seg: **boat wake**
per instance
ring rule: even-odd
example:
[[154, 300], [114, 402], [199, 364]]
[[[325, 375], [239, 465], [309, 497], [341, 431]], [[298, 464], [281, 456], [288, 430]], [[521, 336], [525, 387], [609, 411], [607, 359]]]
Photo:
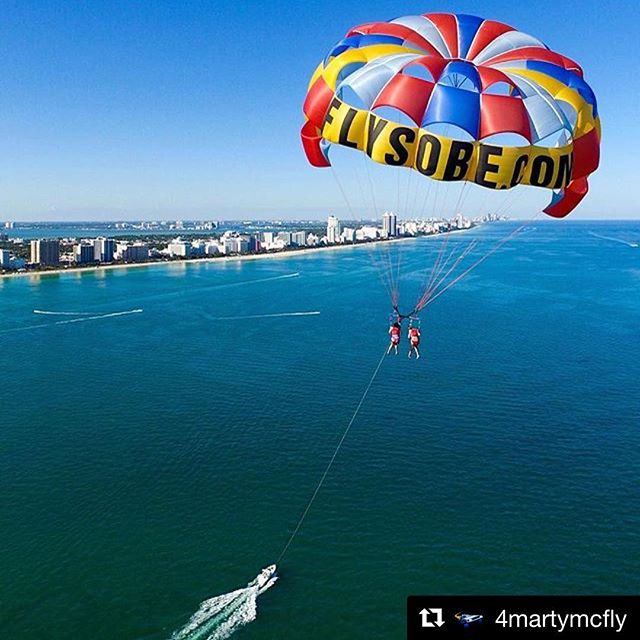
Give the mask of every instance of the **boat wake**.
[[238, 320], [257, 319], [291, 317], [314, 316], [320, 315], [321, 311], [302, 311], [298, 312], [288, 312], [265, 314], [242, 316], [212, 317], [211, 320], [218, 321], [227, 321]]
[[229, 637], [240, 628], [256, 619], [257, 615], [257, 597], [272, 586], [277, 580], [275, 573], [275, 564], [262, 570], [257, 577], [244, 588], [208, 599], [201, 603], [197, 611], [191, 616], [186, 625], [172, 634], [170, 640], [222, 640]]
[[640, 244], [636, 242], [632, 242], [619, 238], [601, 235], [589, 231], [589, 235], [593, 236], [593, 237], [614, 242], [620, 243], [632, 248], [636, 248], [640, 247]]
[[83, 315], [73, 314], [75, 317], [69, 319], [59, 320], [53, 322], [31, 325], [0, 330], [0, 334], [4, 334], [17, 332], [21, 332], [54, 326], [72, 324], [83, 322], [93, 321], [130, 315], [144, 312], [142, 308], [136, 308], [138, 309], [93, 315]]
[[257, 604], [258, 586], [238, 590], [209, 599], [203, 602], [184, 627], [171, 636], [171, 640], [221, 640], [228, 637], [238, 629], [254, 620], [257, 615]]
[[34, 309], [32, 313], [41, 315], [64, 316], [87, 316], [94, 314], [91, 312], [83, 312], [61, 311], [52, 311], [46, 310]]

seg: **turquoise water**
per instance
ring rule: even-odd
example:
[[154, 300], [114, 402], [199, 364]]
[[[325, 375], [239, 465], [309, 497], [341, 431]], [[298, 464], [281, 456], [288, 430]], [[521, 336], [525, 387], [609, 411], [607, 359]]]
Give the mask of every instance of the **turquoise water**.
[[[189, 618], [203, 599], [242, 587], [279, 554], [347, 424], [386, 344], [387, 302], [366, 248], [254, 261], [165, 266], [0, 281], [1, 409], [0, 508], [0, 626], [3, 638], [59, 639], [167, 638]], [[405, 597], [415, 593], [637, 593], [640, 589], [640, 433], [640, 250], [605, 238], [640, 240], [640, 224], [539, 223], [497, 253], [427, 310], [423, 320], [424, 359], [387, 358], [323, 488], [283, 562], [280, 583], [259, 598], [257, 619], [238, 633], [238, 638], [404, 638]], [[432, 238], [393, 247], [403, 253], [404, 292], [415, 292], [438, 245]], [[56, 325], [73, 317], [34, 315], [33, 309], [102, 315], [139, 308], [142, 313]], [[509, 225], [493, 225], [450, 240], [502, 237]], [[314, 310], [320, 315], [241, 320], [243, 316]]]

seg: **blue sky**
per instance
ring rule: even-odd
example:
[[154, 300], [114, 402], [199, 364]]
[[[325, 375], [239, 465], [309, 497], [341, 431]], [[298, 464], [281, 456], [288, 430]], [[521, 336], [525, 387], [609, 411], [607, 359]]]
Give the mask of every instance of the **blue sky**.
[[[330, 47], [354, 24], [429, 11], [459, 11], [501, 20], [543, 39], [549, 46], [579, 61], [598, 98], [603, 127], [602, 168], [591, 179], [591, 193], [573, 217], [640, 217], [638, 166], [640, 80], [638, 75], [640, 19], [635, 3], [580, 0], [522, 2], [515, 0], [397, 2], [368, 0], [343, 0], [339, 2], [234, 2], [56, 1], [15, 2], [3, 0], [0, 11], [0, 219], [90, 219], [192, 217], [323, 217], [330, 211], [342, 212], [345, 205], [328, 171], [308, 167], [300, 146], [301, 107], [312, 70]], [[517, 213], [537, 210], [541, 200], [526, 196]]]

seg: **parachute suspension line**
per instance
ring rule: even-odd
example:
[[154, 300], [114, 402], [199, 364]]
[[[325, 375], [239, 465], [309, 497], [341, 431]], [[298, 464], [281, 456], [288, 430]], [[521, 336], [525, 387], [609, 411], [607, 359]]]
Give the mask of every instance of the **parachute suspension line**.
[[538, 212], [532, 221], [526, 221], [505, 237], [496, 243], [487, 253], [483, 255], [460, 274], [434, 295], [426, 301], [423, 307], [428, 305], [435, 301], [440, 296], [462, 279], [510, 240], [515, 237], [524, 230], [526, 226], [537, 219], [541, 212]]
[[[392, 304], [397, 304], [398, 293], [396, 284], [393, 277], [393, 269], [389, 249], [386, 247], [380, 249], [380, 254], [374, 254], [375, 248], [371, 249], [372, 254], [378, 256], [381, 271], [388, 280], [388, 288]], [[374, 214], [377, 224], [380, 219], [380, 214], [377, 202], [374, 185], [369, 164], [369, 160], [366, 156], [362, 156], [362, 160], [364, 165], [372, 201]]]
[[[445, 284], [448, 277], [452, 274], [459, 263], [468, 256], [475, 247], [479, 244], [477, 240], [472, 242], [458, 258], [453, 266], [437, 283], [431, 286], [430, 290], [419, 303], [420, 308], [423, 308], [437, 297], [456, 284], [483, 262], [503, 245], [523, 231], [528, 222], [525, 222], [505, 237], [498, 240], [486, 253], [481, 255], [470, 267], [457, 276], [447, 284]], [[509, 206], [516, 199], [522, 197], [523, 191], [516, 192], [511, 191], [498, 210], [502, 211]], [[540, 216], [542, 212], [538, 212], [533, 220]], [[439, 271], [442, 273], [443, 269]]]
[[[510, 209], [514, 203], [516, 199], [516, 193], [512, 192], [512, 193], [508, 194], [504, 201], [500, 205], [496, 210], [496, 215], [501, 215]], [[522, 191], [518, 195], [522, 198]]]
[[[419, 213], [418, 202], [420, 193], [423, 180], [423, 176], [416, 176], [414, 181], [416, 182], [416, 187], [414, 190], [414, 195], [413, 202], [411, 208], [412, 213], [413, 217], [417, 217], [418, 211]], [[414, 172], [414, 169], [410, 170]]]
[[448, 240], [448, 234], [445, 234], [445, 238], [441, 238], [440, 243], [440, 247], [436, 259], [433, 263], [429, 279], [424, 288], [423, 291], [429, 290], [438, 272], [440, 263], [444, 255], [447, 246]]
[[[434, 200], [434, 207], [432, 213], [432, 217], [437, 218], [438, 216], [438, 208], [439, 198], [440, 194], [444, 187], [443, 184], [447, 184], [439, 180], [436, 180], [436, 186]], [[444, 136], [448, 138], [449, 130], [449, 124], [445, 128]]]
[[322, 475], [298, 521], [277, 559], [276, 564], [280, 564], [300, 529], [328, 475], [339, 452], [348, 434], [360, 411], [386, 356], [386, 347], [357, 405], [355, 410], [344, 431]]
[[[398, 305], [399, 297], [398, 282], [394, 278], [394, 269], [391, 256], [390, 246], [385, 246], [380, 249], [381, 264], [385, 264], [382, 271], [388, 279], [391, 301], [394, 308]], [[369, 165], [369, 159], [363, 155], [362, 159], [364, 163], [372, 199], [376, 221], [380, 220], [380, 214], [376, 199], [374, 186]]]
[[[377, 268], [381, 278], [385, 280], [385, 285], [389, 296], [393, 306], [397, 306], [399, 296], [397, 283], [394, 279], [394, 272], [390, 252], [390, 248], [388, 247], [381, 247], [378, 252], [377, 248], [371, 246], [368, 250], [372, 260]], [[362, 159], [364, 166], [370, 193], [373, 210], [376, 222], [380, 220], [380, 215], [374, 186], [369, 165], [369, 159], [363, 155]]]
[[427, 179], [427, 186], [425, 190], [425, 193], [422, 205], [420, 209], [420, 218], [424, 218], [430, 194], [431, 194], [433, 183], [437, 181], [431, 179]]
[[414, 170], [410, 168], [405, 169], [408, 173], [406, 190], [405, 197], [405, 205], [404, 210], [402, 214], [405, 219], [409, 217], [409, 202], [410, 198], [413, 174]]
[[[431, 286], [438, 279], [451, 260], [457, 252], [457, 248], [455, 246], [445, 260], [444, 264], [441, 264], [435, 274]], [[455, 207], [456, 209], [461, 208], [468, 192], [468, 187], [469, 183], [465, 182], [459, 192]], [[446, 234], [445, 243], [448, 243], [448, 241], [451, 231]], [[464, 246], [461, 250], [461, 253], [464, 249]]]
[[[444, 275], [440, 279], [440, 273], [438, 276], [439, 279], [426, 291], [416, 306], [418, 309], [422, 309], [433, 293], [439, 288], [464, 260], [473, 250], [478, 244], [477, 240], [474, 240], [468, 244], [462, 252], [458, 255], [453, 264]], [[453, 254], [452, 252], [447, 260], [448, 263], [449, 260]]]
[[[416, 305], [416, 309], [420, 309], [421, 307], [431, 294], [436, 286], [435, 284], [438, 280], [455, 254], [456, 254], [456, 247], [451, 251], [443, 261], [451, 232], [449, 230], [440, 242], [440, 249], [432, 267], [429, 278], [422, 290], [423, 292]], [[458, 197], [455, 205], [456, 209], [462, 206], [467, 194], [470, 183], [464, 182], [459, 190]], [[454, 265], [447, 273], [448, 276], [455, 267], [460, 263], [462, 259], [468, 255], [476, 243], [472, 243], [460, 252], [460, 256], [455, 260]]]
[[[355, 214], [350, 201], [342, 184], [338, 177], [334, 167], [330, 165], [331, 172], [352, 218], [355, 222]], [[390, 296], [392, 297], [392, 291], [389, 283], [384, 280], [383, 275], [384, 271], [374, 262], [370, 252], [369, 253], [370, 257], [374, 266], [378, 272], [378, 273], [383, 285], [387, 290]]]
[[456, 249], [454, 249], [448, 254], [446, 259], [442, 265], [438, 267], [434, 276], [428, 286], [424, 291], [421, 297], [416, 304], [416, 308], [421, 309], [432, 294], [432, 293], [455, 269], [473, 249], [477, 243], [476, 241], [472, 241], [459, 254], [452, 265], [441, 279], [441, 275], [448, 265], [453, 257], [456, 253]]
[[[349, 212], [354, 222], [356, 218], [353, 208], [342, 183], [338, 177], [338, 175], [332, 165], [330, 165], [331, 173], [336, 183]], [[390, 297], [393, 297], [393, 293], [390, 281], [386, 281], [383, 276], [385, 273], [384, 269], [381, 269], [374, 261], [370, 251], [369, 256], [378, 273], [383, 287], [385, 287]]]
[[[434, 278], [448, 242], [448, 234], [446, 234], [444, 239], [440, 239], [440, 247], [431, 269], [430, 274], [422, 289], [422, 291], [428, 290]], [[434, 211], [438, 199], [439, 181], [434, 192]], [[430, 188], [433, 181], [430, 181]]]

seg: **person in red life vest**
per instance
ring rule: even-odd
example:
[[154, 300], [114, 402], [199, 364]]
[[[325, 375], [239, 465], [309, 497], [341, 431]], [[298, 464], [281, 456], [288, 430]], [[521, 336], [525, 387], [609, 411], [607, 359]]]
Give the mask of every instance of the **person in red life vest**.
[[389, 327], [390, 340], [389, 349], [388, 347], [387, 355], [391, 353], [392, 350], [394, 350], [396, 355], [398, 354], [398, 349], [400, 341], [401, 331], [401, 327], [400, 322], [396, 321]]
[[420, 340], [420, 329], [414, 326], [409, 328], [408, 334], [408, 338], [410, 343], [410, 347], [408, 357], [411, 358], [414, 351], [416, 355], [416, 359], [420, 358], [419, 346]]

